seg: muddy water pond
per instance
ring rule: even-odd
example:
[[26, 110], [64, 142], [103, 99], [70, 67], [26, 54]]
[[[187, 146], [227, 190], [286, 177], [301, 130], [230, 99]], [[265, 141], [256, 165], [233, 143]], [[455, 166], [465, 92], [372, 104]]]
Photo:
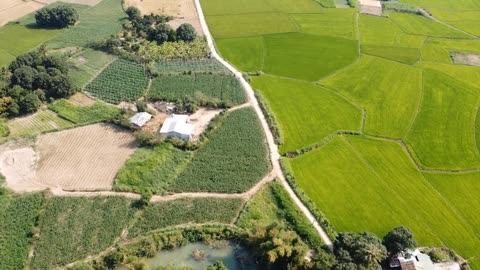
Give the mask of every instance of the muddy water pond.
[[190, 243], [182, 247], [171, 250], [165, 250], [161, 251], [154, 257], [148, 260], [147, 263], [151, 270], [158, 267], [171, 265], [176, 266], [186, 265], [190, 266], [195, 270], [204, 270], [209, 266], [221, 260], [229, 270], [254, 270], [258, 269], [255, 264], [253, 258], [246, 249], [233, 242], [224, 241], [219, 244], [212, 246], [202, 243]]

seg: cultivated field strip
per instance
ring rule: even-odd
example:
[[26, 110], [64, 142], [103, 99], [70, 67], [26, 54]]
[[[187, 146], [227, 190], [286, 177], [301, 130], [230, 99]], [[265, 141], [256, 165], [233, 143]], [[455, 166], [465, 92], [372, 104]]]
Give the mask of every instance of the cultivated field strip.
[[7, 123], [11, 133], [10, 134], [11, 137], [26, 136], [31, 136], [54, 130], [67, 128], [73, 126], [73, 123], [70, 122], [57, 116], [57, 114], [49, 110], [41, 110], [34, 114], [27, 116], [13, 119]]
[[59, 132], [46, 134], [39, 137], [36, 144], [40, 158], [37, 167], [37, 181], [43, 184], [68, 190], [111, 190], [114, 177], [119, 169], [135, 150], [136, 146], [135, 139], [129, 132], [104, 124], [97, 124]]

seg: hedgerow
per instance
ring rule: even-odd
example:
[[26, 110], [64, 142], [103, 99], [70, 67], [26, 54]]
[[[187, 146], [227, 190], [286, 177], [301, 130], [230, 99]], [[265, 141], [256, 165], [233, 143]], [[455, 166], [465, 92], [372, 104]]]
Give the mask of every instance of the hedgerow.
[[44, 198], [40, 192], [32, 194], [16, 197], [8, 198], [0, 196], [1, 203], [0, 208], [0, 269], [5, 270], [12, 270], [23, 269], [28, 255], [28, 251], [31, 237], [38, 218], [40, 208], [41, 208]]
[[112, 118], [121, 111], [117, 108], [99, 101], [96, 101], [93, 105], [87, 106], [77, 106], [73, 104], [66, 100], [62, 99], [54, 102], [49, 105], [49, 109], [55, 112], [61, 117], [76, 124], [89, 124], [98, 122], [105, 121]]
[[270, 168], [270, 164], [263, 131], [259, 121], [253, 109], [248, 108], [233, 111], [227, 116], [222, 125], [211, 133], [205, 146], [204, 146], [195, 153], [192, 161], [185, 171], [177, 178], [169, 189], [176, 192], [195, 191], [223, 192], [228, 193], [243, 192], [250, 188], [267, 174]]
[[196, 198], [186, 198], [170, 201], [162, 202], [150, 205], [145, 209], [143, 214], [137, 222], [129, 231], [129, 236], [137, 236], [152, 231], [176, 225], [191, 223], [229, 223], [233, 221], [242, 206], [242, 199]]
[[96, 97], [110, 103], [118, 104], [122, 101], [134, 101], [145, 94], [148, 83], [148, 78], [144, 69], [143, 65], [123, 60], [117, 60], [112, 63], [103, 71], [90, 83], [84, 89]]
[[121, 232], [127, 225], [134, 212], [131, 206], [131, 201], [122, 197], [98, 197], [92, 198], [58, 197], [53, 197], [47, 202], [45, 212], [40, 224], [41, 228], [41, 232], [38, 240], [35, 244], [35, 254], [32, 261], [32, 269], [52, 269], [83, 258], [89, 255], [95, 254], [105, 249], [109, 246], [113, 244], [115, 238], [120, 236]]
[[159, 100], [174, 101], [185, 98], [193, 98], [199, 105], [215, 107], [229, 107], [238, 104], [244, 103], [246, 99], [244, 92], [239, 82], [233, 75], [219, 74], [196, 74], [190, 75], [186, 74], [184, 75], [160, 76], [154, 80], [147, 96], [150, 100]]

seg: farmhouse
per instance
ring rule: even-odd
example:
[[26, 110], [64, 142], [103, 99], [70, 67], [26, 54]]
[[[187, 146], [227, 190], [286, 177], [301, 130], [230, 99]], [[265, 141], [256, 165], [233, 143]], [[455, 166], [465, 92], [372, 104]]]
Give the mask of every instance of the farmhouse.
[[134, 116], [129, 119], [130, 123], [135, 126], [135, 127], [140, 128], [148, 122], [152, 117], [152, 115], [146, 112], [141, 112], [134, 115]]
[[160, 131], [160, 135], [167, 137], [176, 137], [181, 139], [188, 140], [192, 139], [192, 133], [194, 128], [192, 124], [187, 123], [188, 115], [177, 115], [173, 114], [172, 117], [166, 119]]
[[413, 251], [408, 251], [404, 253], [400, 254], [395, 258], [390, 261], [390, 267], [401, 267], [402, 270], [434, 270], [435, 268], [433, 263], [430, 257], [426, 254], [422, 253], [417, 249]]
[[381, 0], [360, 0], [360, 12], [363, 13], [372, 15], [381, 16], [382, 14], [382, 5], [380, 1]]

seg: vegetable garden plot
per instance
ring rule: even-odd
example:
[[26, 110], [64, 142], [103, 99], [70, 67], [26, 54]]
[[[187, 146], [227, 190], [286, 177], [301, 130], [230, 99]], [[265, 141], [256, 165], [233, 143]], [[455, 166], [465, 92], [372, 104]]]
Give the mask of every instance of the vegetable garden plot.
[[186, 73], [214, 73], [227, 74], [230, 72], [222, 64], [215, 59], [211, 58], [206, 59], [200, 59], [186, 60], [182, 59], [162, 60], [156, 61], [153, 65], [152, 72], [159, 75], [172, 74], [178, 75]]
[[96, 97], [110, 103], [118, 104], [122, 101], [134, 101], [145, 94], [148, 83], [148, 78], [142, 65], [135, 63], [122, 60], [116, 60], [111, 64], [90, 83], [84, 89]]
[[225, 103], [227, 106], [244, 103], [246, 99], [244, 92], [239, 82], [233, 75], [217, 74], [196, 74], [194, 75], [184, 75], [162, 76], [155, 79], [148, 93], [147, 98], [154, 100], [163, 100], [174, 101], [178, 99], [190, 97], [200, 101], [204, 99]]

